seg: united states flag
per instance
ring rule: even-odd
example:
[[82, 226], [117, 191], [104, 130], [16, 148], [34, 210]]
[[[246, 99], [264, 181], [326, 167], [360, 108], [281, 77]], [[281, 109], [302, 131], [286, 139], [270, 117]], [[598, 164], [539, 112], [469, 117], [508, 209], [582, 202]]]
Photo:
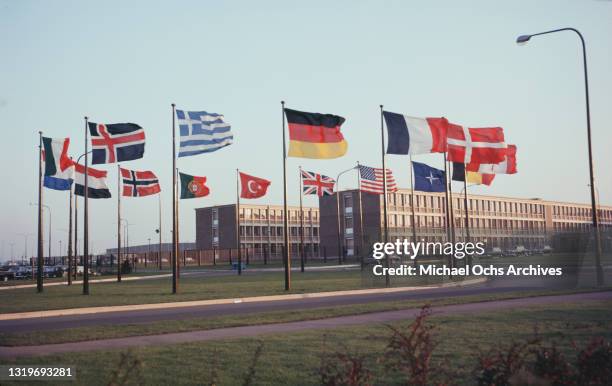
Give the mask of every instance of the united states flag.
[[332, 195], [335, 183], [334, 179], [324, 175], [307, 171], [302, 170], [301, 173], [302, 178], [303, 194], [315, 194], [319, 196]]
[[[359, 165], [360, 181], [360, 189], [365, 192], [380, 194], [384, 194], [383, 168], [375, 168]], [[395, 192], [398, 188], [392, 173], [391, 169], [386, 169], [386, 174], [387, 192]]]
[[230, 124], [225, 121], [223, 115], [204, 111], [192, 111], [176, 110], [176, 114], [178, 119], [180, 134], [180, 140], [179, 157], [189, 156], [216, 151], [233, 143], [233, 136]]

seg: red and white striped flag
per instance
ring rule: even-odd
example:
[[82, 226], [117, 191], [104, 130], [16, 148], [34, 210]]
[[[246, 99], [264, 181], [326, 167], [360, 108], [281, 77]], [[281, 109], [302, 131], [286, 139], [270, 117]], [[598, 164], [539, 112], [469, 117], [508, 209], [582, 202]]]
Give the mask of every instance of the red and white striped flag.
[[[360, 189], [365, 192], [380, 194], [384, 194], [383, 168], [375, 168], [359, 165], [360, 178]], [[387, 192], [394, 192], [398, 190], [397, 186], [391, 170], [387, 168], [386, 171]]]

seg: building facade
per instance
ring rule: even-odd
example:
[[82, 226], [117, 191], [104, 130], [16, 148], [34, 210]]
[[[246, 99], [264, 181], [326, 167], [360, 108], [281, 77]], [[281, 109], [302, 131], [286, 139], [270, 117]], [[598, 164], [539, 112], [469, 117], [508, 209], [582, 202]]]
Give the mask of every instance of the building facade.
[[[479, 195], [467, 195], [469, 241], [484, 242], [488, 250], [495, 248], [507, 250], [522, 246], [526, 249], [540, 249], [551, 244], [551, 238], [557, 234], [588, 232], [592, 229], [591, 205], [550, 201]], [[320, 197], [319, 208], [304, 207], [304, 248], [306, 257], [350, 257], [369, 253], [372, 243], [383, 241], [383, 196], [348, 189], [336, 195]], [[445, 193], [410, 192], [407, 188], [388, 194], [388, 241], [407, 238], [411, 239], [415, 234], [417, 240], [446, 242], [448, 238], [446, 231]], [[242, 248], [247, 248], [256, 256], [281, 256], [283, 244], [283, 207], [275, 205], [240, 205], [240, 227]], [[196, 208], [196, 249], [203, 250], [236, 248], [236, 204]], [[453, 193], [452, 200], [455, 241], [467, 241], [465, 204], [463, 194]], [[300, 207], [289, 207], [289, 224], [291, 255], [296, 258], [300, 241]], [[599, 220], [604, 232], [612, 228], [612, 207], [600, 206], [598, 212]], [[612, 248], [612, 241], [608, 235], [602, 239], [605, 248]], [[414, 202], [414, 213], [411, 204], [411, 198]]]
[[[281, 256], [284, 243], [283, 226], [283, 206], [273, 205], [253, 205], [240, 203], [240, 234], [241, 248], [249, 249], [254, 256], [263, 256], [276, 257]], [[203, 250], [212, 249], [235, 249], [237, 244], [236, 229], [236, 204], [196, 208], [196, 248]], [[304, 253], [306, 257], [319, 256], [319, 209], [310, 207], [303, 207], [304, 245]], [[289, 240], [291, 245], [291, 254], [296, 257], [301, 239], [300, 207], [288, 207]]]

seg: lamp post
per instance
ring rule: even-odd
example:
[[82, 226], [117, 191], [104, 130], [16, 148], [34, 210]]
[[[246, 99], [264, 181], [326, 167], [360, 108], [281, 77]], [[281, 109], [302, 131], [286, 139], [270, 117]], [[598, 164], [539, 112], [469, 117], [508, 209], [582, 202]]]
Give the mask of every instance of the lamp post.
[[588, 156], [591, 200], [592, 220], [594, 231], [597, 282], [599, 286], [603, 285], [603, 269], [601, 263], [601, 245], [599, 229], [596, 198], [595, 194], [596, 188], [594, 182], [594, 171], [592, 151], [590, 112], [587, 63], [585, 41], [583, 36], [577, 29], [567, 27], [538, 33], [519, 36], [516, 40], [517, 44], [526, 44], [532, 37], [559, 32], [568, 31], [576, 33], [580, 40], [582, 46], [583, 68], [584, 75], [585, 95], [586, 119], [587, 129]]
[[336, 191], [337, 211], [338, 233], [338, 260], [340, 264], [342, 264], [344, 255], [343, 241], [342, 228], [340, 221], [340, 191], [339, 187], [340, 177], [344, 174], [351, 171], [356, 169], [358, 167], [353, 167], [343, 171], [338, 174], [336, 181]]

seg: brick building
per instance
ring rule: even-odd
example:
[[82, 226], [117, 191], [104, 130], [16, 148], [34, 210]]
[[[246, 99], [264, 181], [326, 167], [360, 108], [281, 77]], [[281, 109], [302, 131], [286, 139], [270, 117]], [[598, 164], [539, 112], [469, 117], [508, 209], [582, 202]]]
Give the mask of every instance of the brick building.
[[[468, 206], [470, 241], [484, 241], [488, 249], [497, 248], [504, 250], [522, 246], [528, 249], [538, 249], [551, 244], [551, 238], [554, 234], [588, 232], [591, 228], [591, 205], [559, 202], [536, 199], [524, 199], [479, 195], [469, 195]], [[348, 257], [359, 255], [361, 249], [369, 251], [371, 243], [381, 241], [383, 225], [383, 206], [382, 195], [361, 193], [357, 190], [340, 191], [340, 206], [336, 200], [337, 195], [321, 197], [319, 201], [319, 208], [304, 207], [304, 240], [306, 256], [324, 256], [335, 257], [339, 256], [338, 229], [338, 209], [340, 217], [341, 252]], [[241, 241], [243, 248], [249, 248], [255, 255], [282, 256], [283, 228], [282, 205], [251, 205], [241, 204]], [[236, 248], [236, 206], [232, 204], [196, 209], [196, 248], [203, 250]], [[414, 218], [417, 239], [428, 241], [446, 241], [444, 202], [444, 193], [414, 192]], [[402, 189], [397, 192], [388, 194], [388, 216], [389, 240], [400, 238], [412, 238], [412, 212], [410, 204], [410, 190]], [[456, 241], [462, 241], [466, 238], [464, 199], [461, 194], [455, 193], [452, 200], [454, 216]], [[289, 207], [289, 221], [292, 256], [296, 258], [300, 237], [299, 207]], [[612, 226], [612, 207], [600, 206], [599, 219], [603, 229], [608, 231]], [[604, 247], [612, 249], [612, 239], [604, 234]]]

